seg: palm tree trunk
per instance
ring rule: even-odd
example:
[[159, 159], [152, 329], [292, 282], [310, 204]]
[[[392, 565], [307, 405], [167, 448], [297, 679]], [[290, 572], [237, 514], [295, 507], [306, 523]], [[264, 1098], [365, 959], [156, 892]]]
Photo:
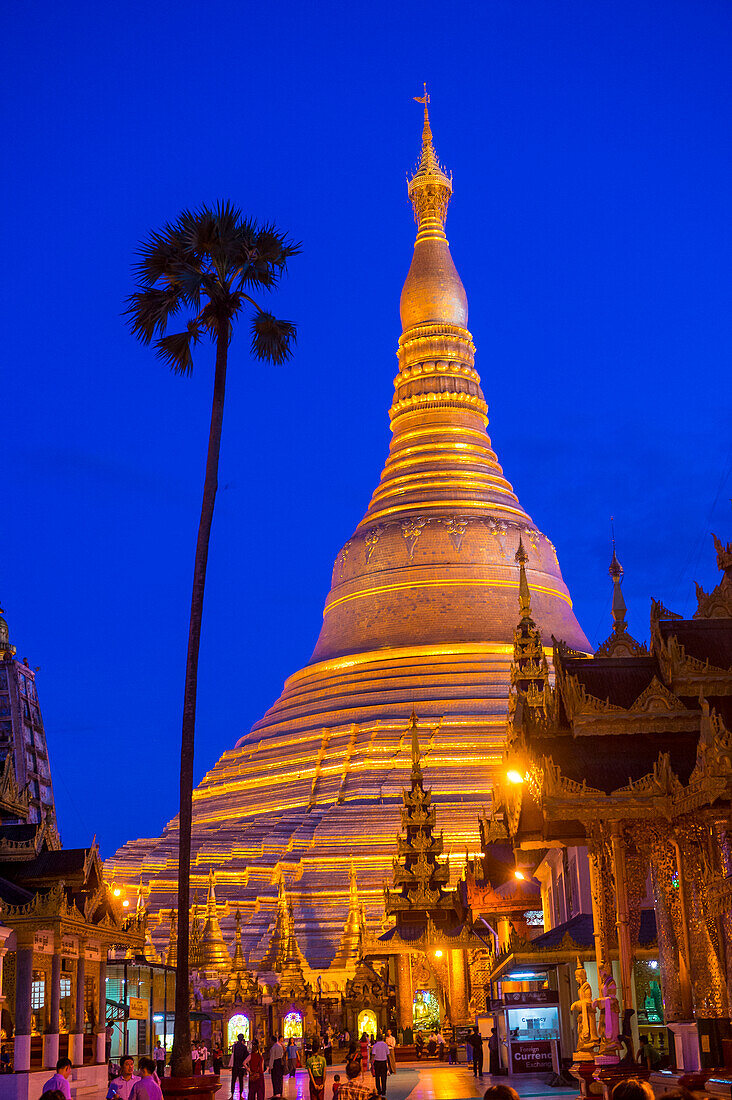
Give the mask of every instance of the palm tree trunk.
[[171, 1076], [189, 1078], [192, 1074], [189, 992], [189, 916], [193, 772], [199, 647], [209, 542], [218, 482], [218, 468], [223, 419], [229, 333], [229, 324], [226, 320], [218, 333], [213, 398], [204, 488], [195, 557], [185, 681], [181, 750], [180, 789], [177, 954], [174, 1039], [171, 1057]]

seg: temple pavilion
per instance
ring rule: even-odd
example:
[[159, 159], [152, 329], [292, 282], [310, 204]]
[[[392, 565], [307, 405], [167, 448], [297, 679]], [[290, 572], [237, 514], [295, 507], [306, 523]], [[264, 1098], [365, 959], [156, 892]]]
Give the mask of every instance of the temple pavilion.
[[[228, 944], [233, 942], [236, 912], [240, 915], [242, 950], [253, 973], [263, 965], [278, 916], [280, 882], [285, 882], [295, 936], [315, 987], [343, 969], [337, 956], [351, 901], [349, 875], [353, 865], [366, 921], [373, 926], [383, 918], [383, 882], [391, 877], [394, 838], [399, 828], [402, 793], [412, 765], [408, 720], [413, 705], [419, 713], [423, 771], [439, 813], [446, 851], [479, 851], [479, 809], [487, 800], [503, 754], [518, 577], [512, 556], [522, 538], [536, 621], [547, 640], [554, 634], [580, 653], [591, 649], [574, 615], [553, 544], [534, 524], [505, 476], [486, 431], [487, 407], [476, 366], [466, 293], [451, 256], [444, 228], [454, 185], [435, 150], [425, 94], [421, 153], [407, 188], [417, 226], [412, 261], [401, 294], [401, 333], [391, 415], [392, 441], [382, 475], [362, 520], [336, 557], [320, 635], [309, 662], [286, 681], [281, 695], [261, 720], [221, 757], [194, 792], [192, 887], [203, 892], [213, 867], [220, 903], [229, 903], [220, 923]], [[176, 902], [178, 837], [175, 819], [156, 838], [131, 840], [106, 863], [110, 877], [133, 888], [141, 881], [150, 889], [150, 911], [169, 913]], [[164, 919], [152, 932], [157, 949], [164, 952], [170, 922]]]
[[108, 1077], [104, 1036], [108, 1015], [107, 960], [111, 952], [134, 957], [144, 949], [144, 927], [136, 912], [126, 913], [105, 880], [96, 842], [85, 848], [63, 850], [55, 822], [47, 745], [41, 720], [34, 674], [26, 662], [18, 661], [5, 619], [0, 615], [0, 713], [3, 717], [1, 749], [5, 753], [0, 776], [0, 1045], [4, 1072], [0, 1074], [0, 1098], [36, 1099], [59, 1057], [69, 1057], [73, 1064], [71, 1084], [77, 1097], [98, 1097], [106, 1089]]
[[[507, 751], [485, 832], [489, 842], [513, 845], [518, 874], [538, 877], [545, 916], [545, 932], [533, 939], [515, 933], [495, 956], [488, 979], [493, 985], [520, 969], [541, 983], [554, 966], [562, 968], [552, 987], [564, 990], [564, 1050], [573, 1044], [578, 1065], [607, 1063], [602, 1072], [611, 1075], [613, 1057], [633, 1055], [641, 1032], [657, 1048], [668, 1068], [688, 1072], [732, 1069], [732, 844], [732, 546], [714, 538], [721, 581], [710, 594], [697, 587], [697, 610], [688, 620], [652, 600], [649, 648], [628, 634], [621, 586], [622, 570], [614, 551], [610, 568], [613, 585], [613, 632], [591, 657], [555, 640], [553, 659], [555, 683], [550, 683], [521, 550], [516, 554], [521, 574], [521, 620], [516, 634]], [[578, 981], [596, 998], [617, 987], [618, 1043], [614, 1052], [587, 1039], [577, 1048], [568, 1002], [579, 999]]]

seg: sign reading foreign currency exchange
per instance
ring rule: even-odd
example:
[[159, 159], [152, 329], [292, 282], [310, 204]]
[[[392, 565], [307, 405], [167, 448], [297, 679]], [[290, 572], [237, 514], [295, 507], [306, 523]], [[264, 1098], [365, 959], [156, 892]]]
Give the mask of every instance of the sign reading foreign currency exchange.
[[511, 1044], [511, 1073], [527, 1073], [552, 1072], [551, 1042], [547, 1040], [515, 1042]]

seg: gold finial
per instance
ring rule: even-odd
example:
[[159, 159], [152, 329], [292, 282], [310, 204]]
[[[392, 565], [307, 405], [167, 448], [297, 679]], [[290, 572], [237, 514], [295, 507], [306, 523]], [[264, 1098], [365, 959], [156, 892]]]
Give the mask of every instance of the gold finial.
[[515, 556], [515, 560], [519, 565], [520, 570], [519, 585], [519, 603], [522, 619], [531, 619], [530, 591], [527, 579], [525, 566], [528, 561], [528, 555], [524, 547], [521, 535], [520, 534], [518, 547]]
[[428, 118], [428, 105], [430, 102], [430, 97], [427, 91], [426, 81], [423, 85], [424, 91], [424, 95], [421, 97], [413, 97], [415, 101], [420, 103], [424, 105], [425, 120], [429, 119]]
[[448, 176], [446, 171], [439, 161], [433, 142], [428, 110], [428, 105], [431, 100], [424, 83], [424, 96], [412, 98], [424, 106], [424, 117], [421, 155], [414, 176], [408, 182], [408, 192], [413, 205], [416, 220], [419, 224], [425, 219], [437, 219], [438, 223], [444, 224], [447, 212], [447, 208], [452, 191], [452, 174]]
[[613, 620], [613, 629], [615, 633], [623, 633], [626, 629], [626, 605], [621, 590], [621, 584], [624, 573], [623, 569], [617, 558], [614, 530], [614, 517], [611, 517], [612, 547], [612, 556], [609, 573], [613, 581], [612, 616]]

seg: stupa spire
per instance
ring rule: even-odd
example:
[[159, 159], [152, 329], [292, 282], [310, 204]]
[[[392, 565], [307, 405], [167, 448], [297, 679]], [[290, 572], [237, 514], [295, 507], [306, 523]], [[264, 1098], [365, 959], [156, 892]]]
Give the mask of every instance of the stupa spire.
[[[213, 868], [210, 866], [209, 872], [206, 911], [206, 919], [200, 943], [200, 968], [204, 970], [230, 970], [231, 960], [228, 949], [225, 944], [219, 922], [219, 907], [217, 903], [215, 891], [215, 879]], [[223, 906], [224, 914], [228, 909], [228, 903]]]
[[360, 958], [362, 933], [362, 915], [358, 892], [358, 887], [353, 860], [351, 860], [349, 876], [349, 904], [348, 913], [341, 938], [340, 944], [332, 963], [333, 968], [345, 967], [355, 962]]
[[613, 526], [612, 543], [612, 557], [609, 569], [609, 573], [613, 582], [612, 612], [613, 624], [613, 631], [617, 634], [623, 633], [627, 630], [626, 615], [627, 609], [621, 589], [621, 584], [624, 573], [623, 569], [617, 558], [614, 531]]
[[519, 604], [522, 620], [531, 620], [531, 600], [526, 571], [526, 565], [529, 559], [523, 544], [522, 536], [519, 536], [519, 542], [517, 550], [515, 554], [515, 560], [519, 565], [520, 574], [519, 581]]

